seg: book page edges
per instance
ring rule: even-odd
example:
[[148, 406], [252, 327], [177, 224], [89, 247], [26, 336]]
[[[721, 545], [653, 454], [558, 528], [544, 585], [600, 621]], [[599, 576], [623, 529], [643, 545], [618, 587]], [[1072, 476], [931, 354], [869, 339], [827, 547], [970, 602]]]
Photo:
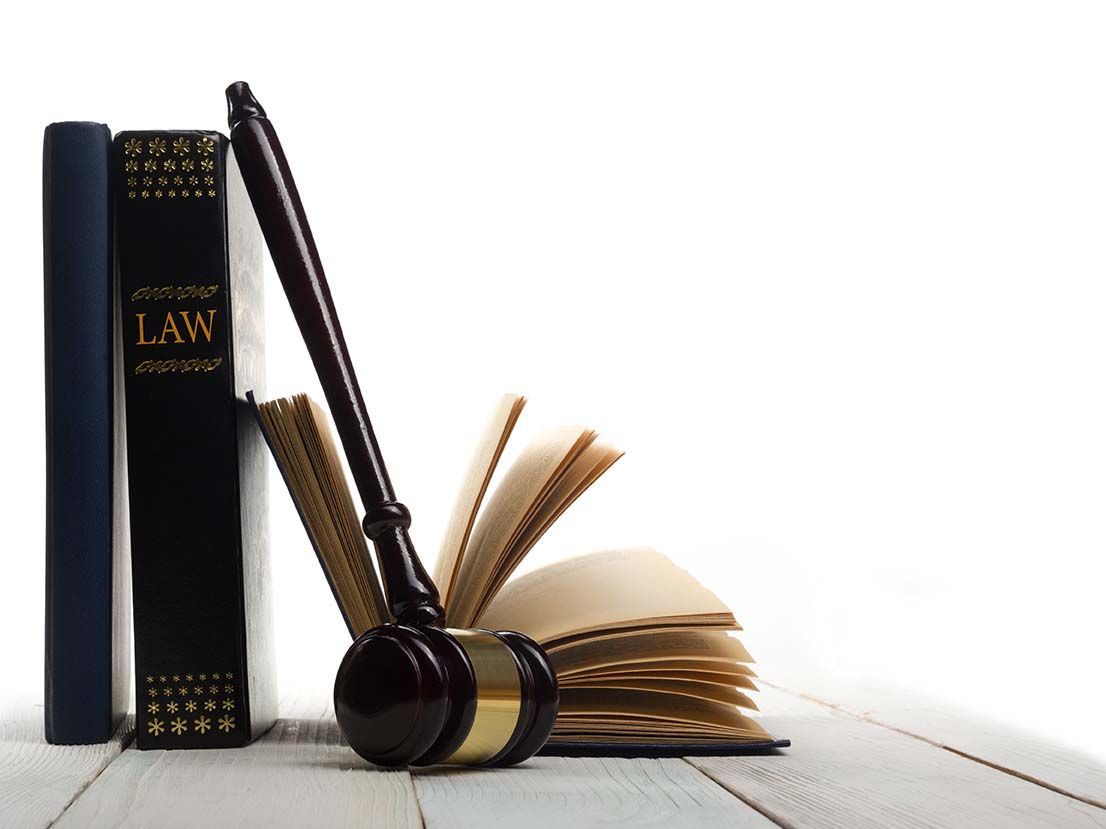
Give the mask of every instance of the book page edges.
[[490, 419], [472, 457], [448, 523], [434, 568], [433, 579], [439, 590], [442, 606], [447, 608], [477, 515], [505, 447], [526, 402], [525, 396], [506, 394], [501, 399]]

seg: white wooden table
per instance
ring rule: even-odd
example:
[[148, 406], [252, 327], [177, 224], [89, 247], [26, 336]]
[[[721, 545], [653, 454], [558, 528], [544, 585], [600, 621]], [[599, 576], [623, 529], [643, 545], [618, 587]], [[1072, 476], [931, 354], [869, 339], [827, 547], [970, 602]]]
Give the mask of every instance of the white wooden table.
[[43, 741], [40, 707], [0, 716], [0, 827], [281, 827], [285, 826], [440, 827], [583, 827], [611, 823], [638, 825], [786, 827], [1106, 827], [1106, 768], [1092, 759], [915, 702], [853, 690], [812, 693], [770, 685], [759, 698], [768, 730], [792, 738], [793, 748], [772, 756], [657, 760], [537, 758], [515, 769], [383, 771], [369, 766], [344, 745], [327, 704], [306, 697], [289, 700], [273, 730], [247, 749], [214, 751], [140, 752], [130, 747], [130, 724], [109, 745], [89, 747], [51, 747]]

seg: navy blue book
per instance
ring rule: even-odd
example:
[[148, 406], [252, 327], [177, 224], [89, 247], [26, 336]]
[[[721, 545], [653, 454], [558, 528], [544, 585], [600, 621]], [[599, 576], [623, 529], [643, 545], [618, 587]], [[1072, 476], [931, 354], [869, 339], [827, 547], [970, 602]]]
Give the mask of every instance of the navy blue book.
[[48, 741], [57, 744], [89, 744], [109, 741], [129, 704], [129, 572], [127, 558], [126, 486], [121, 401], [121, 351], [115, 343], [117, 306], [114, 295], [109, 161], [111, 134], [106, 125], [87, 121], [49, 124], [44, 135], [43, 188], [46, 459], [46, 545], [45, 733]]

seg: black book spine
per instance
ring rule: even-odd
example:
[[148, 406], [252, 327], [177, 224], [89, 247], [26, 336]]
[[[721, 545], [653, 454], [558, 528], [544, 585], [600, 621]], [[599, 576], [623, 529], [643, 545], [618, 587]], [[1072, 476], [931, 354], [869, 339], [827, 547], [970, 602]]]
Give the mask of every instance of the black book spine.
[[110, 132], [106, 124], [63, 121], [45, 129], [43, 157], [44, 298], [46, 449], [46, 547], [45, 736], [50, 743], [84, 744], [108, 742], [127, 709], [129, 698], [129, 590], [126, 553], [125, 469], [121, 428], [121, 392], [112, 374], [118, 370], [113, 326], [117, 309], [113, 296], [109, 178]]
[[263, 388], [263, 335], [259, 233], [226, 138], [211, 131], [121, 132], [115, 139], [112, 163], [116, 211], [116, 255], [120, 281], [126, 402], [137, 689], [137, 742], [139, 748], [214, 748], [244, 745], [264, 731], [276, 717], [270, 638], [264, 445], [245, 401], [246, 390]]

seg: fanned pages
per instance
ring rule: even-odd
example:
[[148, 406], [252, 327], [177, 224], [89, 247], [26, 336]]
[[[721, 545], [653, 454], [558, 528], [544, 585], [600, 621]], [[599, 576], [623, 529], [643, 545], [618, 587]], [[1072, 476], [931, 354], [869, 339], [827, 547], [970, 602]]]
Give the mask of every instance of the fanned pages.
[[491, 498], [487, 508], [477, 520], [469, 545], [463, 552], [456, 587], [445, 607], [450, 623], [458, 627], [472, 627], [495, 593], [554, 520], [622, 454], [603, 445], [593, 446], [597, 436], [593, 430], [571, 425], [550, 431], [531, 444], [515, 462]]
[[675, 627], [729, 629], [738, 627], [730, 610], [710, 591], [660, 553], [647, 549], [595, 553], [558, 562], [515, 579], [502, 589], [480, 623], [492, 629], [520, 629], [549, 648], [583, 635], [604, 634]]
[[380, 586], [326, 416], [318, 405], [304, 394], [260, 404], [258, 408], [268, 443], [298, 507], [305, 526], [351, 634], [355, 636], [384, 622], [388, 615]]
[[[752, 657], [730, 633], [740, 629], [729, 608], [697, 580], [660, 553], [646, 548], [607, 551], [571, 558], [512, 579], [513, 572], [546, 531], [623, 454], [599, 440], [593, 430], [577, 426], [554, 429], [537, 438], [517, 456], [494, 489], [490, 484], [526, 401], [519, 395], [505, 395], [496, 407], [468, 467], [444, 535], [434, 573], [450, 627], [522, 631], [540, 642], [554, 663], [561, 691], [560, 710], [551, 743], [658, 746], [759, 744], [772, 738], [744, 711], [755, 711]], [[260, 405], [263, 428], [353, 635], [389, 618], [326, 417], [305, 395]]]
[[503, 451], [525, 404], [525, 397], [507, 393], [500, 401], [477, 447], [448, 524], [434, 570], [434, 578], [443, 606], [447, 605], [457, 577], [461, 559], [486, 492]]

